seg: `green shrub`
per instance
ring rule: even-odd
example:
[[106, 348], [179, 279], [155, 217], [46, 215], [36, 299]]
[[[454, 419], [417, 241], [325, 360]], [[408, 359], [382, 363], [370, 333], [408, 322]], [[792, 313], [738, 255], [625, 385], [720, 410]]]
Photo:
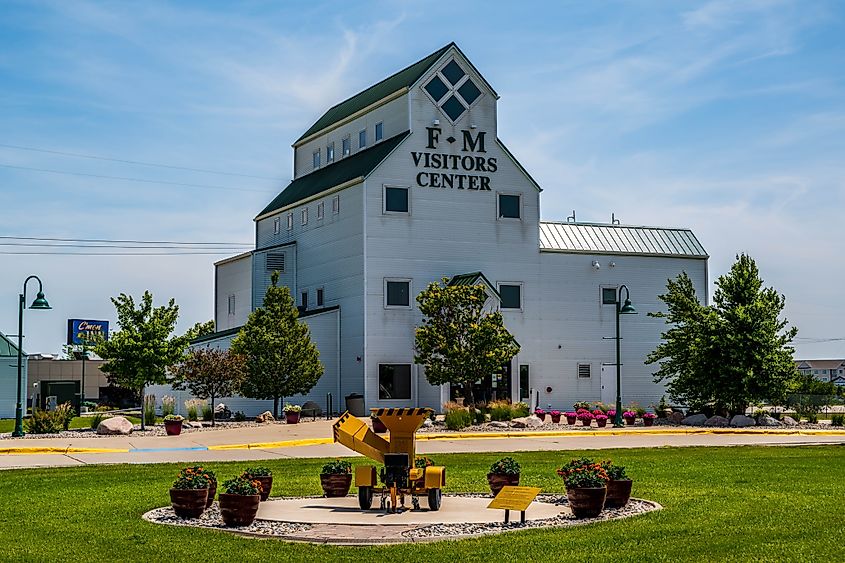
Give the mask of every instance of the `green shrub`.
[[213, 410], [209, 403], [203, 403], [201, 408], [202, 416], [203, 421], [211, 421], [213, 416]]
[[198, 410], [200, 402], [195, 399], [191, 399], [184, 402], [185, 407], [187, 412], [187, 417], [189, 421], [198, 421]]
[[251, 480], [243, 476], [242, 476], [228, 480], [223, 483], [223, 493], [246, 496], [251, 496], [258, 495], [262, 490], [261, 484], [257, 481]]
[[59, 433], [62, 429], [62, 421], [54, 415], [54, 412], [50, 412], [40, 408], [36, 408], [33, 412], [30, 418], [25, 421], [26, 432], [32, 434], [46, 434]]
[[490, 415], [484, 411], [487, 409], [473, 409], [471, 412], [474, 424], [482, 424], [488, 421]]
[[59, 424], [63, 430], [67, 431], [73, 419], [76, 415], [76, 413], [69, 401], [57, 406], [57, 407], [53, 414], [57, 424]]
[[175, 405], [176, 399], [172, 396], [162, 396], [162, 417], [165, 418], [169, 415], [175, 414]]
[[490, 468], [489, 473], [500, 475], [519, 475], [521, 470], [520, 464], [516, 460], [509, 456], [496, 461]]
[[[474, 414], [462, 407], [457, 406], [455, 407], [449, 407], [446, 409], [445, 420], [446, 427], [451, 430], [459, 430], [467, 427], [473, 424]], [[480, 414], [483, 418], [483, 413]]]
[[490, 415], [492, 421], [510, 421], [513, 416], [513, 412], [511, 404], [507, 401], [497, 401], [490, 404]]
[[628, 480], [629, 478], [627, 474], [624, 466], [614, 465], [610, 460], [600, 461], [600, 466], [604, 469], [608, 476], [612, 480]]
[[233, 416], [233, 420], [236, 422], [242, 422], [246, 420], [246, 415], [241, 411], [236, 411]]
[[818, 422], [818, 417], [816, 413], [811, 412], [806, 414], [807, 421], [808, 423], [812, 423], [814, 424]]
[[256, 466], [245, 469], [241, 476], [251, 479], [258, 477], [268, 477], [272, 476], [272, 472], [269, 468], [262, 466]]
[[518, 418], [525, 417], [529, 415], [529, 405], [524, 402], [518, 402], [512, 406], [512, 418]]
[[841, 414], [833, 414], [831, 417], [831, 426], [836, 426], [840, 427], [845, 426], [845, 415]]
[[154, 395], [147, 395], [144, 397], [143, 410], [143, 415], [144, 421], [146, 425], [154, 425], [156, 421], [156, 414], [155, 407], [156, 399]]
[[90, 420], [90, 426], [92, 430], [96, 430], [100, 423], [104, 420], [111, 417], [101, 412], [97, 412], [94, 416], [90, 417], [89, 422]]
[[336, 459], [336, 460], [325, 463], [321, 470], [321, 474], [351, 474], [352, 470], [351, 462], [346, 460]]

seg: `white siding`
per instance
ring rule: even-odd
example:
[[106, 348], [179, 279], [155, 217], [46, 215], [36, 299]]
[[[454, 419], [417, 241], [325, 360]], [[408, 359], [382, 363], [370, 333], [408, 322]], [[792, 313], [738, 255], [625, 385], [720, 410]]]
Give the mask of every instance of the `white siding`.
[[[14, 418], [15, 414], [17, 397], [17, 356], [11, 357], [2, 356], [0, 359], [0, 418]], [[26, 401], [27, 393], [27, 358], [24, 356], [22, 366], [21, 396], [23, 401]], [[28, 405], [23, 404], [24, 413]]]
[[[215, 330], [220, 331], [241, 326], [245, 323], [252, 309], [252, 256], [248, 254], [235, 259], [221, 262], [215, 265]], [[235, 314], [229, 314], [230, 296], [234, 296]]]

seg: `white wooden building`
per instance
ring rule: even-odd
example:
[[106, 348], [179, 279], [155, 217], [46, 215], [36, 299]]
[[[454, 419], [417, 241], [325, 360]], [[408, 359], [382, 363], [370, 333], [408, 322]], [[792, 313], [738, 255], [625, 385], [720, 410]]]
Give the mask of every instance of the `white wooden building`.
[[[273, 269], [281, 272], [281, 283], [289, 285], [320, 349], [326, 373], [307, 398], [322, 405], [330, 392], [336, 403], [349, 393], [363, 393], [367, 406], [441, 406], [450, 390], [427, 384], [423, 368], [413, 363], [414, 328], [422, 321], [414, 297], [431, 282], [447, 277], [458, 283], [484, 279], [500, 294], [498, 305], [522, 349], [509, 366], [478, 384], [485, 396], [521, 400], [530, 388], [538, 390], [540, 406], [567, 409], [577, 400], [613, 402], [615, 388], [615, 289], [625, 283], [638, 314], [622, 317], [623, 400], [648, 405], [660, 399], [663, 389], [652, 381], [653, 367], [644, 365], [644, 358], [658, 344], [664, 323], [645, 314], [663, 308], [657, 296], [665, 290], [667, 280], [686, 270], [700, 295], [707, 296], [707, 254], [692, 232], [686, 229], [540, 221], [540, 187], [497, 136], [497, 93], [455, 44], [451, 44], [331, 108], [294, 143], [294, 180], [256, 216], [256, 250], [217, 263], [215, 278], [215, 322], [220, 333], [201, 342], [224, 346], [262, 300]], [[269, 403], [238, 400], [233, 410], [262, 411]], [[573, 187], [546, 186], [564, 192]]]

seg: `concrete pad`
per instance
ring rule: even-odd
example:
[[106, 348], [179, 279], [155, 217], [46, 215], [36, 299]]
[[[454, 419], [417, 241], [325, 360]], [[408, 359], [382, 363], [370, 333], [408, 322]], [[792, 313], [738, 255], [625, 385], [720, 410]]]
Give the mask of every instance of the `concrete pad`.
[[[379, 501], [377, 496], [373, 502], [375, 508], [364, 512], [359, 507], [357, 497], [327, 498], [271, 499], [260, 504], [257, 519], [275, 521], [317, 524], [331, 523], [341, 525], [399, 525], [456, 524], [481, 524], [502, 522], [504, 518], [504, 510], [488, 509], [487, 505], [492, 501], [491, 497], [443, 496], [440, 511], [430, 511], [427, 507], [427, 499], [420, 498], [421, 509], [392, 514], [387, 514], [382, 510], [378, 510]], [[534, 501], [526, 512], [526, 520], [535, 520], [553, 518], [561, 514], [569, 514], [569, 508], [548, 503]], [[511, 511], [511, 518], [519, 520], [519, 512]], [[410, 509], [411, 503], [410, 498], [406, 498], [406, 504]]]

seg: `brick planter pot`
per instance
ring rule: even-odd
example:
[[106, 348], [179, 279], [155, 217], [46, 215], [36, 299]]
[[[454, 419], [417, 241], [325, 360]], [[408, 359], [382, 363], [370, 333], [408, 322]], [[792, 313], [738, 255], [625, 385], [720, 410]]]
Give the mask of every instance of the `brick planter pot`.
[[499, 493], [504, 486], [519, 486], [520, 474], [513, 475], [509, 474], [500, 474], [488, 473], [487, 475], [488, 483], [493, 494], [495, 496]]
[[597, 517], [601, 512], [604, 506], [607, 490], [606, 486], [599, 488], [567, 488], [567, 496], [570, 508], [576, 518], [580, 518]]
[[182, 518], [199, 518], [205, 509], [208, 493], [208, 489], [180, 489], [170, 488], [171, 505], [176, 515]]
[[632, 487], [632, 480], [612, 480], [607, 483], [607, 493], [604, 508], [621, 508], [627, 505], [631, 495]]
[[219, 502], [222, 520], [228, 526], [245, 526], [249, 525], [254, 521], [259, 507], [260, 499], [260, 495], [240, 495], [221, 493], [219, 496]]
[[325, 496], [331, 498], [344, 497], [348, 495], [352, 480], [352, 473], [346, 473], [344, 474], [320, 474], [321, 485]]

